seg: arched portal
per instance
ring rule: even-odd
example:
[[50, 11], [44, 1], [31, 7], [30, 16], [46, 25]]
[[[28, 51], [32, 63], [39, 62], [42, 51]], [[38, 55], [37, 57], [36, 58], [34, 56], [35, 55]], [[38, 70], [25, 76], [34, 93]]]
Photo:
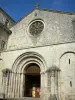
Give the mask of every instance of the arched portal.
[[[38, 88], [41, 86], [45, 86], [44, 85], [41, 80], [44, 80], [41, 78], [43, 78], [40, 73], [44, 73], [45, 72], [47, 67], [45, 61], [41, 55], [37, 53], [33, 52], [26, 52], [28, 53], [24, 53], [17, 58], [14, 63], [12, 67], [12, 76], [11, 74], [12, 80], [11, 80], [12, 82], [10, 83], [14, 83], [10, 85], [12, 86], [10, 86], [12, 90], [11, 91], [11, 96], [14, 97], [25, 97], [29, 96], [28, 97], [32, 95], [28, 93], [32, 91], [29, 90], [34, 87], [31, 86], [35, 86]], [[31, 83], [31, 85], [30, 84], [29, 82], [29, 88], [28, 85], [28, 82], [25, 81], [28, 79]], [[35, 80], [34, 81], [34, 82], [31, 81]], [[28, 89], [27, 91], [27, 86], [28, 88]]]
[[40, 96], [40, 68], [36, 63], [32, 63], [28, 65], [27, 66], [24, 70], [25, 75], [24, 80], [25, 80], [24, 83], [24, 96], [27, 97], [34, 97], [39, 98]]

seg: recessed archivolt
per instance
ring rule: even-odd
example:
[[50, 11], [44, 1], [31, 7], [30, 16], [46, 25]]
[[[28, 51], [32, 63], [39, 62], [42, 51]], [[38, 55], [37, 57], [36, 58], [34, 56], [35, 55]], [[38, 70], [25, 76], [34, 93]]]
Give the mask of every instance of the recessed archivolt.
[[12, 72], [19, 73], [23, 73], [24, 70], [28, 64], [32, 64], [33, 63], [37, 64], [40, 68], [41, 72], [46, 72], [44, 71], [48, 68], [47, 67], [46, 63], [44, 59], [40, 54], [33, 52], [26, 52], [28, 53], [24, 53], [17, 58], [14, 63], [12, 67]]
[[60, 60], [65, 54], [72, 53], [70, 54], [75, 54], [75, 52], [71, 51], [66, 51], [68, 52], [64, 52], [60, 57]]

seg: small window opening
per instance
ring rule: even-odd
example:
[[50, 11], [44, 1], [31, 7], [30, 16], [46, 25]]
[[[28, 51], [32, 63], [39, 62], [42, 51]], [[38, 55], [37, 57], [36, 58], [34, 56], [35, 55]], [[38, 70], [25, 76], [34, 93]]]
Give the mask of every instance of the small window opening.
[[72, 81], [70, 81], [70, 87], [72, 87]]
[[75, 33], [75, 20], [72, 21], [73, 26], [73, 30]]
[[69, 60], [69, 65], [70, 63], [70, 58]]

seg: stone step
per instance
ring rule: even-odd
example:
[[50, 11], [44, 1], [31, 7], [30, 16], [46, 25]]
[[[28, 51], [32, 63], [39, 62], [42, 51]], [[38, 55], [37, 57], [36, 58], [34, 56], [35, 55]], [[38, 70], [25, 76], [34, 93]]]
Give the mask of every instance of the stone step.
[[29, 97], [25, 97], [23, 98], [18, 98], [18, 100], [40, 100], [40, 98], [35, 98]]
[[28, 97], [24, 97], [20, 98], [10, 98], [0, 99], [1, 100], [40, 100], [40, 98], [36, 98]]

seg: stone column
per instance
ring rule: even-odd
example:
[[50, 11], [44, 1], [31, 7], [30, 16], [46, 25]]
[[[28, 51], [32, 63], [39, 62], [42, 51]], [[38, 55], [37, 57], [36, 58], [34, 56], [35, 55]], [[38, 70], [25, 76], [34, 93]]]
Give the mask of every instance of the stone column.
[[18, 72], [14, 73], [14, 99], [16, 96], [16, 83], [17, 73]]
[[60, 71], [59, 68], [58, 68], [54, 66], [52, 67], [46, 71], [48, 74], [48, 82], [50, 93], [50, 100], [59, 100], [58, 86], [58, 72]]
[[15, 75], [14, 79], [15, 77], [14, 81], [15, 80], [14, 88], [15, 92], [14, 91], [15, 95], [15, 99], [17, 97], [19, 97], [19, 74], [21, 73], [16, 72]]
[[11, 82], [12, 72], [10, 72], [9, 81], [8, 93], [8, 97], [11, 98]]
[[18, 89], [19, 79], [19, 75], [20, 74], [16, 73], [16, 98], [18, 95]]
[[56, 69], [55, 74], [55, 92], [57, 99], [58, 97], [58, 71]]
[[51, 75], [52, 73], [51, 78], [51, 95], [54, 95], [55, 93], [55, 75], [54, 71], [51, 71]]
[[49, 94], [48, 87], [49, 89], [48, 84], [48, 76], [46, 72], [42, 73], [41, 74], [41, 92], [40, 96], [41, 100], [48, 100]]
[[13, 71], [12, 80], [12, 95], [11, 93], [13, 99], [15, 96], [15, 73]]
[[3, 92], [4, 88], [4, 84], [3, 80], [4, 82], [3, 77], [3, 72], [2, 74], [2, 83], [1, 84], [2, 88], [0, 89], [2, 89], [2, 93], [4, 93], [4, 90]]
[[9, 72], [8, 70], [6, 79], [7, 81], [7, 96], [9, 99], [9, 93], [10, 81], [9, 83], [10, 75], [10, 70]]
[[16, 73], [16, 75], [15, 80], [16, 78], [15, 85], [15, 98], [18, 97], [20, 97], [20, 85], [21, 81], [20, 76], [21, 74], [20, 73]]
[[24, 87], [25, 75], [26, 74], [22, 73], [20, 75], [20, 97], [23, 97], [24, 96], [23, 92], [24, 94], [24, 88], [22, 87]]
[[48, 75], [48, 90], [50, 94], [49, 95], [50, 97], [51, 93], [51, 73], [47, 73]]
[[2, 83], [3, 89], [3, 96], [4, 94], [3, 98], [5, 98], [5, 91], [6, 85], [5, 74], [3, 72], [3, 77], [2, 81], [3, 85]]
[[6, 77], [4, 75], [3, 80], [4, 85], [3, 83], [4, 87], [3, 85], [4, 89], [4, 99], [6, 95]]
[[14, 96], [14, 91], [13, 93], [14, 89], [14, 72], [12, 72], [11, 79], [11, 98], [15, 97]]
[[10, 74], [11, 70], [7, 68], [3, 70], [2, 69], [3, 75], [3, 81], [4, 93], [5, 97], [8, 98], [9, 92], [9, 82]]
[[60, 69], [58, 72], [58, 100], [61, 100], [61, 90], [60, 87], [61, 89], [60, 77]]
[[20, 95], [21, 83], [21, 73], [19, 73], [19, 85], [18, 90], [19, 96], [18, 94], [19, 98], [21, 94]]
[[41, 82], [40, 87], [40, 98], [43, 99], [44, 99], [44, 95], [45, 83], [45, 74], [44, 73], [40, 73], [41, 80], [40, 84]]
[[17, 88], [18, 83], [17, 85], [19, 78], [18, 77], [18, 73], [16, 71], [15, 76], [15, 80], [14, 91], [15, 95], [13, 96], [16, 98], [18, 93]]

